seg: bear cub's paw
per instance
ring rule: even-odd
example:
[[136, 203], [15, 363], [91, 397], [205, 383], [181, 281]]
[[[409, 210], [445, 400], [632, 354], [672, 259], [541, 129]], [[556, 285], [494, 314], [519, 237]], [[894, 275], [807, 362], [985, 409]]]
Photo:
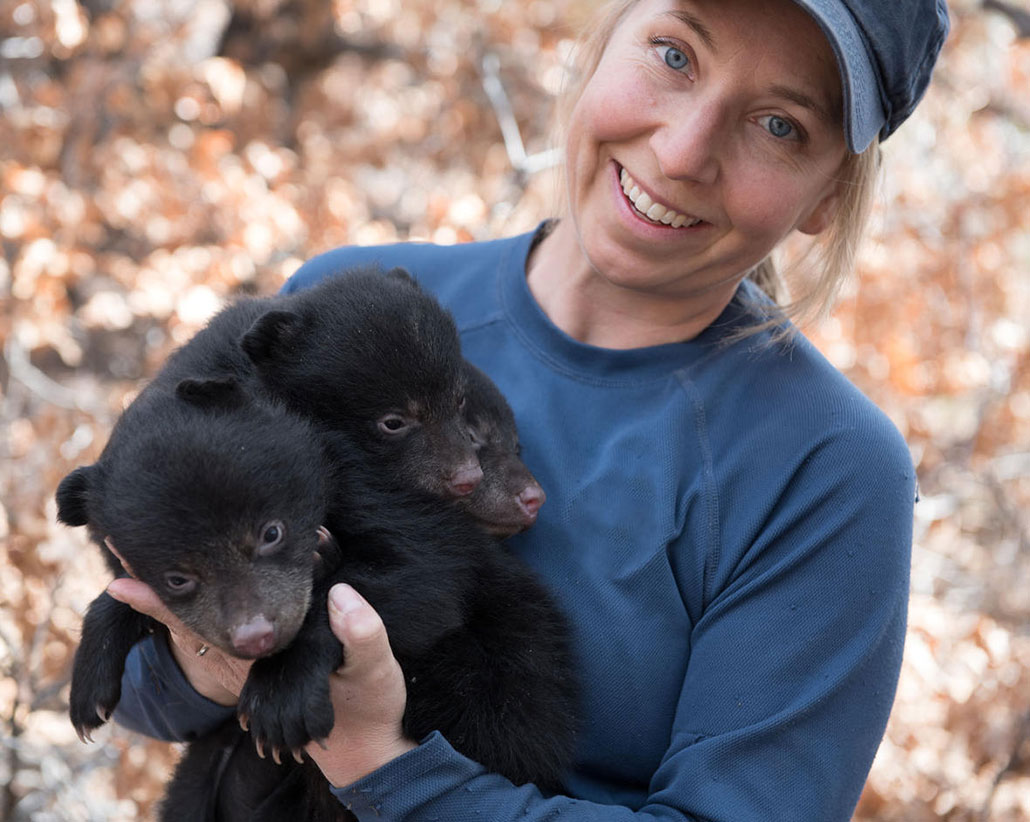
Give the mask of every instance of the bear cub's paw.
[[123, 661], [101, 653], [81, 653], [76, 653], [69, 703], [71, 721], [79, 738], [84, 742], [92, 741], [91, 732], [105, 723], [111, 716], [120, 699]]
[[292, 647], [283, 652], [254, 662], [239, 699], [237, 710], [242, 727], [249, 731], [260, 755], [270, 753], [278, 763], [281, 753], [292, 752], [295, 759], [307, 742], [324, 740], [333, 728], [334, 716], [329, 689], [329, 674], [343, 659], [313, 668], [310, 657], [302, 661]]

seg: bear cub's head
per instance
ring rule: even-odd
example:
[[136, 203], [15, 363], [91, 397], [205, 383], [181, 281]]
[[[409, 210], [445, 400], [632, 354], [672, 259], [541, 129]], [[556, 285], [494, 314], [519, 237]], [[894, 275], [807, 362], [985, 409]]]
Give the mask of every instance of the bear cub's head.
[[464, 370], [467, 389], [464, 414], [483, 474], [483, 480], [471, 494], [457, 500], [457, 504], [471, 516], [484, 531], [500, 538], [511, 536], [533, 525], [546, 498], [543, 488], [520, 458], [521, 449], [514, 415], [503, 394], [486, 374], [466, 361]]
[[483, 477], [462, 412], [467, 388], [459, 339], [453, 317], [404, 270], [358, 269], [342, 272], [290, 297], [288, 301], [258, 317], [239, 343], [252, 362], [264, 389], [327, 429], [344, 435], [350, 444], [361, 449], [385, 474], [444, 498], [461, 498], [472, 493]]
[[122, 569], [151, 586], [173, 613], [210, 644], [244, 659], [265, 656], [284, 648], [298, 632], [309, 607], [320, 529], [325, 515], [325, 468], [317, 437], [308, 424], [279, 406], [253, 400], [232, 380], [182, 380], [174, 393], [144, 394], [122, 415], [98, 463], [73, 470], [60, 484], [57, 494], [59, 520], [70, 525], [87, 525], [93, 539], [107, 550], [107, 559], [115, 573]]

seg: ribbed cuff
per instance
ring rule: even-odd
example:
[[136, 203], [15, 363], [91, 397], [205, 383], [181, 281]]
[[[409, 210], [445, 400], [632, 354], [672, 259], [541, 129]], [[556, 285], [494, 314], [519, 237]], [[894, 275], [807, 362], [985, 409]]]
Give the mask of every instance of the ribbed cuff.
[[333, 794], [361, 821], [393, 822], [405, 819], [419, 808], [439, 795], [485, 773], [483, 766], [457, 753], [439, 732], [432, 732], [415, 748], [398, 757], [360, 780], [350, 785], [332, 789]]

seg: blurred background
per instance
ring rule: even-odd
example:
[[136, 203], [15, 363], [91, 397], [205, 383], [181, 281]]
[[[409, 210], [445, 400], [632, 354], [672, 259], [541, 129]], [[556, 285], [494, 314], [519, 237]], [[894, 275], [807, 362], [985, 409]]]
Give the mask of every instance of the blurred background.
[[[166, 357], [233, 294], [274, 292], [305, 258], [333, 246], [419, 239], [449, 244], [525, 231], [554, 211], [557, 186], [547, 170], [552, 108], [575, 32], [591, 0], [0, 0], [0, 460], [0, 820], [147, 820], [179, 751], [110, 726], [89, 746], [76, 739], [66, 715], [69, 668], [83, 612], [108, 579], [98, 553], [79, 532], [56, 524], [53, 492], [64, 473], [97, 457], [119, 412]], [[910, 443], [920, 480], [907, 653], [893, 716], [855, 820], [1030, 820], [1030, 2], [951, 0], [954, 27], [929, 94], [914, 118], [886, 143], [887, 169], [859, 274], [830, 318], [807, 330], [829, 357], [890, 415]]]

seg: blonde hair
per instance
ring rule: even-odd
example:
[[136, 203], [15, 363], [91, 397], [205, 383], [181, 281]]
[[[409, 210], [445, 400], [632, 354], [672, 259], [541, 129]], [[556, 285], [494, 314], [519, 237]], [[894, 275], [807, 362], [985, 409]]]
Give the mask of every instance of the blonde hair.
[[[853, 275], [857, 252], [864, 234], [877, 184], [881, 155], [878, 141], [874, 142], [861, 154], [847, 153], [838, 171], [839, 198], [830, 225], [812, 240], [807, 251], [786, 268], [795, 287], [791, 288], [771, 255], [754, 267], [747, 276], [773, 303], [754, 303], [753, 307], [761, 320], [734, 337], [747, 336], [773, 327], [776, 340], [790, 335], [794, 329], [785, 320], [800, 324], [825, 316], [833, 306], [843, 285]], [[594, 73], [615, 30], [638, 0], [611, 0], [603, 13], [593, 15], [582, 33], [556, 109], [558, 145], [564, 146], [573, 111], [587, 83]]]
[[[782, 322], [786, 319], [801, 324], [825, 317], [833, 307], [843, 285], [854, 273], [857, 253], [864, 235], [879, 177], [881, 154], [878, 142], [874, 142], [861, 154], [847, 153], [837, 173], [839, 196], [831, 222], [825, 230], [811, 240], [808, 249], [788, 265], [789, 278], [784, 276], [771, 255], [760, 262], [747, 276], [775, 303], [771, 311], [766, 307], [768, 319], [748, 330], [751, 334], [775, 325], [789, 334], [793, 329]], [[794, 282], [794, 289], [788, 285], [788, 279]]]

